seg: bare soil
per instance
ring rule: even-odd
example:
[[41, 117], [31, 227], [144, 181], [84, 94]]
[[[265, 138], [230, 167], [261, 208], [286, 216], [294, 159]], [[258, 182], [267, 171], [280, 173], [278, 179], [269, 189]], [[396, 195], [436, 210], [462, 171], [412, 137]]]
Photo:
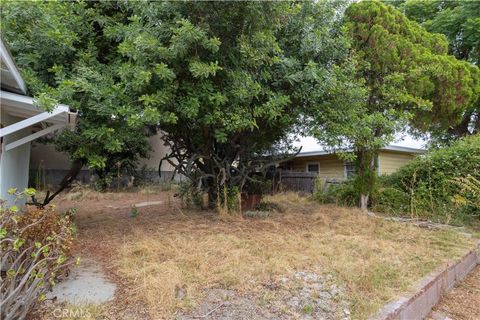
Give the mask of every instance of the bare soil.
[[434, 309], [432, 315], [429, 316], [432, 320], [436, 316], [443, 315], [449, 318], [457, 320], [476, 320], [480, 319], [480, 265], [459, 284], [450, 292], [444, 296], [438, 305]]

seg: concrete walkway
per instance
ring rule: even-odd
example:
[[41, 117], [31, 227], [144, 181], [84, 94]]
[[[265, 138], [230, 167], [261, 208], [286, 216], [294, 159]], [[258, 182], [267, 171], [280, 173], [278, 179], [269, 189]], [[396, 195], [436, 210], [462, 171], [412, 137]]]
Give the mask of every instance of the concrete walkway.
[[56, 297], [57, 301], [62, 302], [66, 302], [72, 304], [101, 304], [110, 300], [113, 299], [116, 288], [116, 285], [108, 280], [99, 265], [91, 259], [86, 258], [81, 260], [78, 266], [73, 267], [68, 277], [54, 287], [52, 292], [47, 295], [47, 299], [52, 299]]

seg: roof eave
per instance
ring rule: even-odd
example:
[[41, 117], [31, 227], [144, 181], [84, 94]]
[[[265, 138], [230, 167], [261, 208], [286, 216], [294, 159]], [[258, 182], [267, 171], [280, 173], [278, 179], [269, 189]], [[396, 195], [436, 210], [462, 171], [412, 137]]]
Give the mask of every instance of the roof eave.
[[19, 71], [15, 64], [11, 55], [9, 51], [5, 45], [2, 39], [0, 37], [0, 56], [3, 62], [8, 69], [14, 79], [14, 80], [17, 85], [20, 92], [19, 93], [27, 94], [26, 93], [27, 91], [25, 82], [21, 76]]

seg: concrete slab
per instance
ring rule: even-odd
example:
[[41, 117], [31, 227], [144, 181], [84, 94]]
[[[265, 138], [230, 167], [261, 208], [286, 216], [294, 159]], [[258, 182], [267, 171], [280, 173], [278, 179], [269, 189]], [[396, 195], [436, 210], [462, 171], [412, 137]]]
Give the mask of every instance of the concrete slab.
[[105, 206], [106, 208], [117, 209], [121, 209], [130, 208], [133, 206], [137, 207], [138, 208], [142, 207], [151, 206], [157, 205], [164, 204], [164, 201], [160, 201], [162, 200], [158, 201], [148, 201], [132, 204], [134, 205], [129, 205], [117, 206], [109, 205]]
[[96, 262], [90, 259], [81, 259], [79, 266], [74, 267], [67, 278], [63, 281], [59, 283], [54, 287], [52, 292], [47, 295], [47, 299], [52, 299], [56, 297], [57, 301], [62, 302], [66, 302], [72, 304], [101, 304], [110, 300], [113, 299], [116, 288], [115, 284], [107, 280], [106, 277], [101, 268]]
[[145, 202], [136, 203], [135, 206], [136, 207], [138, 208], [141, 207], [156, 205], [162, 204], [165, 202], [163, 201], [147, 201]]

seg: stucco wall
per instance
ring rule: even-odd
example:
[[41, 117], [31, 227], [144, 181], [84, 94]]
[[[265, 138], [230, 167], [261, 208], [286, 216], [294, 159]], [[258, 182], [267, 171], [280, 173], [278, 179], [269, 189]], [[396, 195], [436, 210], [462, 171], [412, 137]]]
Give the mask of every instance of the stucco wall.
[[[12, 205], [14, 202], [14, 196], [8, 194], [7, 192], [9, 188], [16, 188], [21, 191], [27, 187], [28, 183], [30, 152], [30, 143], [26, 143], [8, 151], [1, 151], [0, 156], [0, 197], [6, 200]], [[30, 128], [26, 128], [3, 137], [3, 145], [5, 145], [28, 135], [32, 132]], [[1, 114], [1, 125], [6, 126], [21, 121], [22, 119], [8, 115], [2, 109]]]
[[305, 172], [307, 163], [320, 163], [320, 178], [341, 179], [345, 178], [344, 161], [339, 159], [336, 155], [320, 155], [322, 156], [304, 157], [293, 160], [290, 164], [293, 171], [298, 171]]
[[37, 170], [41, 167], [44, 169], [49, 170], [55, 169], [58, 170], [66, 170], [70, 169], [70, 161], [67, 154], [60, 152], [56, 151], [53, 145], [49, 144], [43, 144], [35, 141], [32, 143], [31, 154], [31, 159], [30, 168]]
[[[158, 169], [159, 163], [162, 158], [170, 152], [170, 148], [163, 143], [165, 142], [161, 139], [162, 133], [159, 133], [149, 138], [149, 140], [152, 150], [150, 154], [149, 158], [141, 159], [139, 162], [139, 169], [146, 165], [146, 169], [157, 171]], [[175, 168], [166, 161], [163, 161], [161, 171], [173, 171]]]
[[396, 171], [402, 166], [406, 164], [410, 161], [416, 156], [415, 154], [385, 150], [380, 152], [378, 158], [379, 174], [390, 174]]
[[[46, 170], [68, 170], [70, 167], [70, 162], [67, 154], [55, 150], [54, 146], [34, 142], [32, 146], [31, 160], [31, 164], [30, 168], [33, 170], [37, 170], [41, 167]], [[163, 157], [168, 153], [169, 148], [163, 144], [160, 133], [149, 138], [152, 149], [152, 151], [149, 158], [140, 159], [138, 166], [138, 170], [145, 166], [149, 170], [157, 171], [160, 160]], [[165, 161], [162, 164], [162, 171], [173, 171], [174, 167]]]

